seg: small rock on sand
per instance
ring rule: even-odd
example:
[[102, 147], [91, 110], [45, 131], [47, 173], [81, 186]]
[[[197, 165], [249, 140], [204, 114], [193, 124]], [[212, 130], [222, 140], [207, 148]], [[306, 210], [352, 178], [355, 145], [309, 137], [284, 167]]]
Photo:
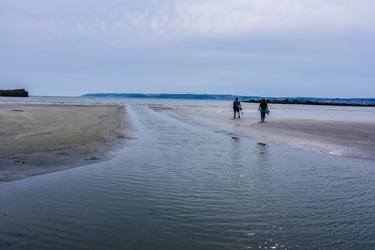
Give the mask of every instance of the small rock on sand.
[[85, 160], [88, 161], [93, 160], [91, 161], [99, 160], [102, 158], [98, 156], [94, 156], [92, 157], [86, 157]]

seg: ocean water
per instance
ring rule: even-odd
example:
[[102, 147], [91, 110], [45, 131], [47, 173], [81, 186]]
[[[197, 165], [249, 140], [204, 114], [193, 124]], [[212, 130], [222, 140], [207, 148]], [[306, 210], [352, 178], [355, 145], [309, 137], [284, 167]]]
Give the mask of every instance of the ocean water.
[[[182, 122], [150, 109], [148, 105], [164, 105], [170, 107], [181, 105], [197, 108], [210, 105], [214, 108], [225, 108], [228, 103], [200, 101], [122, 100], [107, 99], [99, 102], [128, 104], [127, 108], [136, 129], [135, 139], [129, 141], [113, 160], [7, 183], [0, 183], [0, 249], [203, 249], [375, 249], [375, 163], [371, 161], [340, 157], [293, 149], [286, 146], [263, 144], [248, 138], [233, 139], [230, 135]], [[304, 108], [309, 115], [346, 112], [358, 117], [371, 115], [372, 109], [352, 109], [327, 107], [323, 110], [311, 109], [304, 107], [293, 107], [292, 109]], [[37, 103], [53, 102], [94, 103], [99, 100], [67, 98], [38, 98], [30, 101]], [[290, 108], [280, 108], [280, 112], [288, 113]]]

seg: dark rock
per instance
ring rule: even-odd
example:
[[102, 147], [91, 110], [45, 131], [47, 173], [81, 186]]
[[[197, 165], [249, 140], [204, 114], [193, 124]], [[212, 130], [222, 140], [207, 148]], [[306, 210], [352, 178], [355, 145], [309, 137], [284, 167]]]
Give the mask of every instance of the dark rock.
[[15, 160], [14, 163], [16, 163], [25, 164], [26, 162], [25, 161]]
[[238, 137], [232, 136], [232, 138], [234, 141], [238, 141], [240, 139]]
[[0, 96], [11, 97], [27, 97], [29, 96], [27, 91], [24, 89], [17, 89], [13, 90], [0, 90]]
[[[364, 104], [356, 103], [336, 102], [314, 101], [307, 100], [287, 99], [279, 99], [275, 100], [271, 99], [267, 99], [267, 103], [272, 104], [287, 104], [292, 105], [290, 104], [301, 105], [311, 105], [330, 106], [343, 106], [362, 107], [375, 107], [375, 105], [373, 104]], [[248, 100], [242, 102], [251, 103], [260, 103], [260, 99], [250, 99]]]
[[92, 157], [85, 157], [87, 158], [84, 160], [89, 161], [91, 160], [92, 161], [100, 160], [101, 158], [102, 157], [94, 156]]

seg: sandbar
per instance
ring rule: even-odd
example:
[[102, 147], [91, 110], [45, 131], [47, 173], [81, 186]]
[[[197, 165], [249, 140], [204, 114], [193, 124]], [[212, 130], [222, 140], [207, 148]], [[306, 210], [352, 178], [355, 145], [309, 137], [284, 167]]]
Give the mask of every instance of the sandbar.
[[131, 137], [132, 130], [125, 106], [113, 105], [86, 105], [16, 104], [0, 104], [0, 181], [9, 181], [84, 165], [97, 161], [108, 159], [113, 156], [127, 138]]
[[211, 107], [168, 107], [154, 105], [149, 107], [156, 111], [165, 113], [175, 118], [186, 122], [211, 128], [215, 131], [229, 134], [236, 138], [247, 137], [252, 138], [261, 143], [269, 143], [289, 145], [294, 148], [305, 149], [318, 152], [347, 157], [352, 157], [370, 160], [375, 160], [375, 123], [374, 112], [370, 112], [365, 116], [357, 117], [355, 113], [344, 110], [338, 110], [323, 112], [319, 112], [320, 108], [316, 107], [317, 112], [309, 112], [314, 115], [306, 115], [306, 110], [300, 109], [296, 109], [292, 112], [285, 112], [288, 108], [286, 104], [284, 107], [275, 106], [275, 110], [271, 110], [271, 116], [267, 118], [265, 123], [260, 123], [256, 105], [247, 105], [241, 119], [232, 119], [232, 111], [229, 103], [227, 109]]

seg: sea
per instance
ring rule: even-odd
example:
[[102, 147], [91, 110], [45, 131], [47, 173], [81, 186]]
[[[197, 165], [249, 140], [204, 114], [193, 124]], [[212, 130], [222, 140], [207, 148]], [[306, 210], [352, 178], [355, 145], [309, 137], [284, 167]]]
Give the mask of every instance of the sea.
[[[197, 109], [209, 105], [214, 109], [231, 106], [227, 101], [101, 98], [32, 97], [27, 99], [11, 98], [1, 98], [0, 103], [78, 104], [125, 104], [135, 129], [134, 139], [127, 141], [121, 150], [110, 160], [67, 170], [0, 184], [0, 249], [90, 249], [201, 250], [288, 249], [375, 249], [375, 161], [344, 157], [291, 148], [287, 146], [262, 143], [250, 138], [234, 138], [228, 134], [179, 120], [150, 108], [152, 104], [167, 107], [190, 105]], [[283, 105], [275, 107], [277, 111], [286, 113], [299, 111], [303, 115], [315, 115], [347, 114], [358, 119], [375, 115], [374, 108], [344, 107], [308, 107]]]
[[[124, 100], [134, 100], [138, 99], [143, 100], [147, 99], [150, 100], [161, 100], [165, 99], [170, 100], [188, 100], [225, 101], [233, 100], [235, 97], [239, 97], [241, 101], [252, 100], [259, 100], [263, 98], [258, 96], [245, 96], [223, 95], [192, 94], [133, 94], [100, 93], [96, 94], [87, 94], [80, 97], [60, 97], [52, 96], [54, 97], [40, 96], [32, 96], [24, 101], [31, 102], [76, 102], [74, 101], [83, 102], [89, 102], [93, 99], [104, 101], [112, 101], [116, 100], [120, 102]], [[363, 105], [375, 105], [375, 98], [327, 98], [305, 97], [265, 97], [269, 100], [277, 101], [284, 100], [320, 103], [342, 104]], [[0, 102], [13, 102], [11, 100], [20, 101], [20, 98], [4, 97], [0, 97]]]

